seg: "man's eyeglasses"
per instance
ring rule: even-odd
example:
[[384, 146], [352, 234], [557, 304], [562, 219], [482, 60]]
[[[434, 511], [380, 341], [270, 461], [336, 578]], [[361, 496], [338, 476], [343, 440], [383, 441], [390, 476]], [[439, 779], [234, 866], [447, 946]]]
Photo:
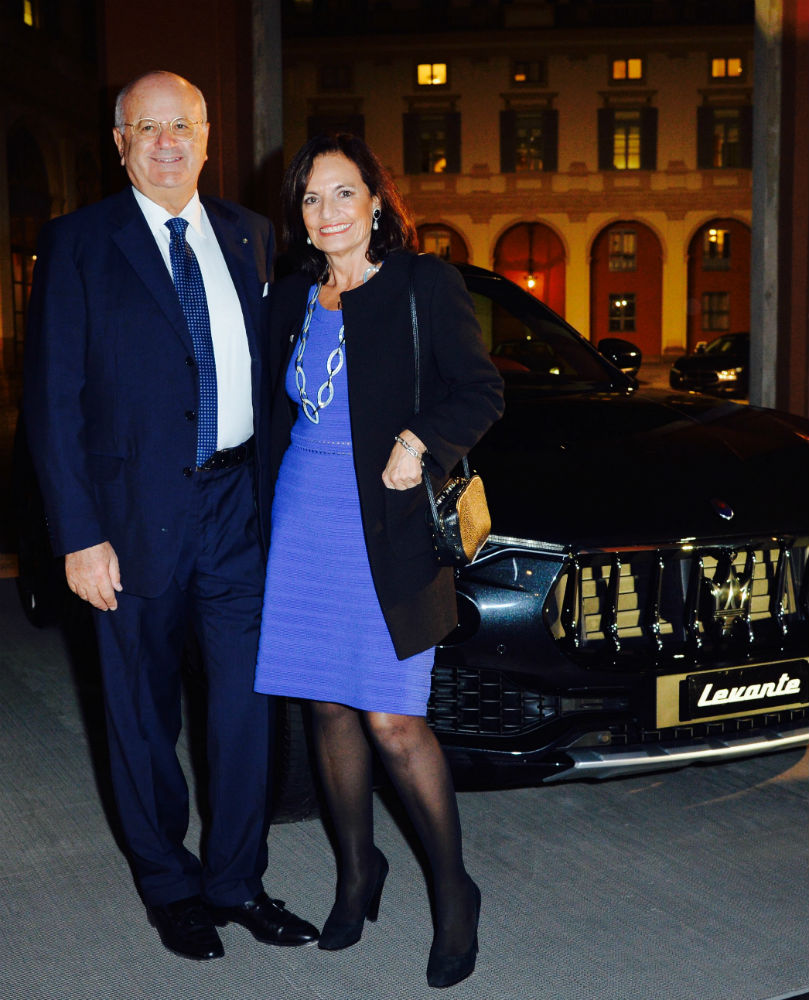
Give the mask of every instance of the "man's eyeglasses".
[[201, 121], [192, 121], [183, 117], [178, 117], [169, 122], [160, 122], [151, 118], [144, 118], [132, 123], [122, 123], [122, 127], [130, 127], [136, 137], [147, 140], [154, 140], [158, 139], [163, 129], [167, 129], [175, 140], [188, 141], [193, 139], [196, 133], [196, 127], [205, 123]]

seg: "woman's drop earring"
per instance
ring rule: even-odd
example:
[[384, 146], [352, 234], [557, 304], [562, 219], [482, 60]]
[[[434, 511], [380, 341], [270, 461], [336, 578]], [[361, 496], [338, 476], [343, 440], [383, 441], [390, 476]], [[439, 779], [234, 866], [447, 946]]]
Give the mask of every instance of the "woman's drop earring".
[[381, 216], [381, 211], [378, 207], [373, 210], [372, 215], [373, 219], [372, 227], [375, 231], [379, 229], [379, 225], [378, 221]]
[[307, 236], [306, 241], [307, 245], [311, 245], [311, 240], [309, 236]]

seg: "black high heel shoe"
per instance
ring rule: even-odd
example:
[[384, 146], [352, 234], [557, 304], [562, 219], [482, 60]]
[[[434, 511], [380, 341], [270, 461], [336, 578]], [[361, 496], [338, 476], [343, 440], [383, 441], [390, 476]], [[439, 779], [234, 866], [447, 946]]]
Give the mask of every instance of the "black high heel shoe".
[[436, 950], [434, 945], [431, 949], [427, 969], [427, 981], [429, 986], [439, 988], [451, 987], [471, 975], [475, 968], [478, 949], [478, 940], [477, 931], [479, 920], [481, 901], [481, 895], [478, 886], [473, 882], [476, 912], [475, 921], [475, 935], [471, 946], [467, 951], [459, 955], [442, 954]]
[[381, 895], [389, 869], [389, 865], [383, 853], [377, 850], [380, 860], [380, 867], [378, 875], [364, 908], [362, 918], [349, 922], [342, 922], [333, 918], [333, 910], [327, 919], [317, 942], [318, 948], [325, 950], [339, 950], [349, 947], [359, 941], [361, 937], [365, 920], [376, 921], [378, 917]]

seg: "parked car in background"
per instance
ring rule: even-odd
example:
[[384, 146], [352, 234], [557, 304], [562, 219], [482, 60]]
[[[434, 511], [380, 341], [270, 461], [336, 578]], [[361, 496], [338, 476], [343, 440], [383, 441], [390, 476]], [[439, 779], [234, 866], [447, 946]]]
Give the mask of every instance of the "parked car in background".
[[750, 334], [745, 332], [725, 334], [705, 344], [698, 344], [695, 353], [681, 357], [675, 360], [670, 371], [671, 388], [731, 396], [746, 397], [749, 391], [749, 366]]

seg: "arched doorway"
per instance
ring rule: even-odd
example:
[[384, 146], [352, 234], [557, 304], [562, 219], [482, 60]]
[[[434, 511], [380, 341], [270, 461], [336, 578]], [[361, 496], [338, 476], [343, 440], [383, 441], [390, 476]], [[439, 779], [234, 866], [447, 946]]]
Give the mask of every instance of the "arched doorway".
[[533, 222], [514, 225], [502, 234], [495, 247], [494, 270], [518, 284], [564, 317], [565, 303], [565, 252], [561, 239], [548, 225]]
[[596, 344], [604, 337], [623, 338], [637, 345], [645, 358], [657, 358], [661, 356], [662, 333], [662, 251], [658, 237], [649, 227], [636, 220], [622, 220], [611, 224], [599, 233], [593, 244], [591, 256], [591, 289], [590, 320], [591, 340]]
[[13, 316], [12, 363], [16, 368], [21, 360], [25, 333], [25, 323], [32, 278], [37, 238], [42, 225], [50, 218], [51, 197], [44, 159], [36, 139], [24, 125], [18, 124], [10, 129], [7, 138], [7, 157], [9, 196], [10, 243], [12, 270], [12, 312]]
[[462, 236], [451, 227], [443, 224], [431, 224], [427, 223], [417, 227], [417, 232], [420, 250], [426, 253], [430, 253], [449, 261], [457, 263], [467, 263], [469, 259], [467, 246]]
[[723, 333], [750, 331], [750, 280], [751, 234], [747, 225], [736, 220], [717, 218], [709, 221], [698, 230], [690, 242], [688, 251], [688, 348], [691, 352], [699, 342], [712, 340]]

